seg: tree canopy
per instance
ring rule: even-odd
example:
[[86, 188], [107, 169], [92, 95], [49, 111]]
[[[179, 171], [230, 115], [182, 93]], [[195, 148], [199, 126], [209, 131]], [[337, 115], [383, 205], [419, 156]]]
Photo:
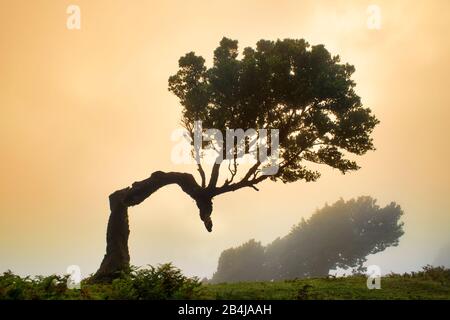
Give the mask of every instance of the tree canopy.
[[[332, 56], [323, 45], [310, 46], [305, 40], [286, 39], [274, 41], [260, 40], [255, 49], [248, 47], [244, 49], [240, 58], [237, 40], [223, 38], [214, 53], [213, 65], [209, 68], [205, 65], [205, 59], [191, 52], [180, 58], [178, 72], [169, 78], [169, 90], [178, 97], [183, 107], [182, 122], [185, 128], [193, 135], [193, 122], [200, 120], [205, 127], [221, 130], [224, 134], [227, 128], [279, 129], [279, 171], [270, 179], [291, 182], [299, 180], [314, 181], [319, 178], [320, 173], [310, 168], [307, 163], [324, 164], [340, 170], [342, 173], [360, 168], [355, 161], [348, 159], [347, 154], [361, 155], [370, 150], [374, 150], [371, 134], [378, 121], [369, 108], [363, 107], [360, 97], [354, 92], [355, 82], [350, 78], [356, 68], [348, 64], [341, 63], [339, 56]], [[253, 180], [255, 184], [262, 181], [255, 176]], [[252, 175], [259, 168], [252, 168]]]
[[346, 269], [350, 268], [361, 271], [368, 255], [380, 252], [391, 246], [397, 246], [400, 238], [403, 234], [403, 224], [400, 220], [403, 212], [398, 204], [392, 203], [382, 208], [376, 204], [376, 200], [370, 197], [362, 197], [345, 202], [341, 200], [331, 205], [326, 205], [315, 213], [307, 220], [303, 220], [293, 228], [289, 234], [276, 240], [264, 247], [258, 242], [252, 240], [236, 248], [231, 248], [223, 251], [219, 259], [218, 268], [212, 279], [213, 282], [222, 282], [274, 280], [327, 276], [330, 270], [338, 268]]

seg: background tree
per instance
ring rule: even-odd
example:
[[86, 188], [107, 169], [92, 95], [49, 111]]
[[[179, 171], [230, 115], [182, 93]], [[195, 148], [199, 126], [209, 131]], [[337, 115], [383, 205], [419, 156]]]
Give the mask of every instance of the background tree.
[[263, 281], [266, 277], [261, 267], [263, 266], [265, 257], [265, 248], [258, 242], [252, 239], [236, 248], [231, 248], [223, 251], [219, 259], [218, 268], [213, 277], [214, 282], [218, 283], [223, 282], [227, 282], [230, 278], [234, 281]]
[[313, 181], [319, 179], [320, 173], [310, 168], [308, 164], [323, 164], [338, 169], [343, 173], [358, 169], [356, 162], [347, 158], [348, 154], [361, 155], [374, 148], [370, 134], [378, 122], [368, 108], [363, 107], [361, 100], [354, 90], [355, 83], [350, 79], [355, 67], [340, 63], [339, 56], [332, 56], [323, 45], [311, 46], [305, 41], [289, 39], [274, 41], [260, 40], [254, 48], [245, 48], [238, 59], [238, 42], [224, 37], [214, 52], [213, 65], [208, 69], [203, 58], [191, 52], [180, 58], [178, 72], [169, 78], [169, 90], [178, 97], [183, 108], [182, 123], [193, 139], [193, 122], [201, 119], [204, 128], [216, 128], [224, 134], [227, 128], [258, 129], [279, 129], [279, 172], [271, 176], [261, 174], [264, 164], [258, 160], [244, 172], [238, 175], [237, 148], [219, 150], [219, 154], [233, 153], [233, 159], [228, 164], [229, 176], [219, 184], [219, 174], [222, 162], [218, 161], [212, 167], [208, 182], [201, 161], [196, 165], [201, 178], [199, 184], [192, 174], [186, 173], [156, 171], [148, 178], [111, 194], [109, 198], [111, 212], [108, 224], [106, 254], [94, 279], [109, 279], [129, 266], [128, 239], [129, 234], [128, 219], [128, 207], [139, 204], [160, 188], [169, 184], [176, 184], [195, 201], [200, 213], [200, 217], [208, 231], [212, 231], [212, 199], [221, 194], [248, 187], [256, 189], [256, 185], [269, 178], [274, 181], [292, 182], [300, 180]]
[[403, 223], [399, 221], [403, 213], [398, 204], [392, 203], [383, 208], [376, 205], [376, 201], [370, 197], [361, 197], [356, 200], [345, 201], [341, 200], [330, 206], [328, 205], [319, 210], [308, 220], [304, 220], [292, 229], [290, 233], [282, 239], [278, 239], [268, 246], [266, 252], [265, 268], [272, 278], [279, 279], [310, 277], [320, 277], [328, 275], [329, 271], [338, 268], [346, 269], [351, 268], [361, 271], [368, 255], [380, 252], [391, 246], [397, 246], [399, 239], [403, 234]]
[[258, 248], [259, 253], [263, 249], [263, 259], [259, 256], [253, 261], [249, 261], [249, 257], [256, 255], [249, 252], [255, 252], [254, 247], [246, 245], [226, 250], [220, 255], [217, 272], [213, 275], [212, 282], [224, 282], [253, 281], [257, 274], [259, 280], [275, 280], [327, 276], [329, 271], [337, 268], [363, 270], [363, 265], [368, 255], [380, 252], [391, 246], [397, 246], [400, 238], [403, 234], [403, 223], [399, 221], [403, 213], [399, 205], [392, 203], [382, 208], [376, 205], [376, 201], [370, 197], [361, 197], [355, 200], [346, 201], [340, 200], [331, 206], [327, 205], [315, 213], [307, 221], [303, 220], [291, 230], [289, 234], [282, 238], [278, 238], [267, 246]]

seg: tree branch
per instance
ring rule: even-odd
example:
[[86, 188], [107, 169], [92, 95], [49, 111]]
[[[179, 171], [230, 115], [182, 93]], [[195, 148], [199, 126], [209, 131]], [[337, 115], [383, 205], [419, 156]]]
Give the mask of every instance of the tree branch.
[[199, 195], [201, 188], [197, 183], [192, 175], [187, 173], [155, 171], [149, 178], [138, 182], [134, 182], [131, 187], [122, 189], [124, 193], [123, 200], [124, 203], [127, 207], [139, 204], [160, 188], [167, 185], [176, 184], [180, 186], [182, 190], [194, 199]]
[[215, 188], [217, 184], [221, 163], [222, 162], [217, 163], [217, 161], [216, 161], [213, 166], [211, 173], [211, 177], [207, 188], [211, 190]]
[[237, 159], [236, 154], [233, 159], [233, 170], [231, 167], [231, 161], [229, 161], [228, 167], [229, 173], [230, 171], [231, 176], [229, 179], [227, 178], [224, 183], [224, 185], [228, 185], [233, 181], [235, 176], [236, 176], [237, 172]]
[[258, 191], [260, 190], [254, 186], [263, 181], [269, 177], [271, 176], [267, 175], [264, 175], [250, 180], [245, 180], [243, 179], [240, 181], [232, 184], [226, 185], [221, 186], [223, 187], [217, 188], [213, 191], [213, 196], [216, 196], [225, 193], [229, 192], [233, 192], [239, 189], [247, 187], [250, 187]]
[[139, 204], [160, 188], [167, 185], [176, 184], [180, 186], [182, 190], [195, 200], [200, 212], [200, 216], [205, 225], [206, 229], [210, 232], [212, 229], [212, 223], [210, 217], [212, 210], [212, 197], [209, 192], [199, 186], [192, 175], [188, 173], [168, 172], [156, 171], [148, 179], [133, 183], [131, 187], [120, 190], [122, 206], [128, 207]]
[[204, 188], [205, 188], [206, 184], [206, 178], [205, 173], [201, 164], [199, 162], [197, 166], [198, 167], [197, 171], [198, 170], [201, 177], [201, 187]]
[[257, 162], [251, 167], [247, 173], [243, 178], [242, 180], [244, 181], [248, 181], [251, 176], [256, 173], [258, 169], [261, 164], [261, 163], [258, 159]]

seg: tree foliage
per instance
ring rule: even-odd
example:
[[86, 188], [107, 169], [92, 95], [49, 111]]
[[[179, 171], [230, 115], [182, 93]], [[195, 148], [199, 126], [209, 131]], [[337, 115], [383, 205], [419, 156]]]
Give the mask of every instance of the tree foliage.
[[208, 69], [204, 58], [191, 52], [179, 59], [179, 71], [169, 79], [169, 90], [179, 98], [183, 107], [182, 122], [187, 130], [192, 133], [194, 121], [201, 120], [205, 127], [218, 129], [225, 133], [226, 128], [280, 129], [280, 171], [271, 179], [291, 182], [299, 180], [314, 181], [320, 176], [319, 172], [308, 168], [308, 163], [325, 164], [337, 169], [344, 173], [359, 168], [356, 162], [348, 159], [347, 154], [361, 155], [374, 148], [372, 141], [371, 134], [378, 121], [368, 108], [363, 107], [360, 97], [354, 92], [355, 82], [350, 78], [356, 68], [348, 64], [341, 63], [339, 56], [332, 56], [323, 45], [310, 46], [305, 40], [284, 39], [276, 41], [260, 40], [254, 49], [247, 46], [239, 59], [238, 42], [224, 37], [214, 52], [213, 66]]
[[[310, 219], [301, 221], [298, 225], [294, 226], [289, 234], [282, 238], [278, 238], [265, 247], [254, 241], [248, 243], [242, 246], [225, 250], [220, 257], [217, 271], [212, 278], [214, 282], [228, 281], [286, 279], [327, 276], [330, 270], [338, 268], [352, 268], [361, 271], [368, 255], [380, 252], [391, 246], [397, 246], [400, 238], [403, 234], [403, 224], [400, 220], [403, 212], [398, 204], [392, 203], [382, 208], [377, 205], [375, 200], [370, 197], [361, 197], [355, 200], [345, 201], [341, 200], [332, 205], [327, 205], [312, 215]], [[258, 258], [248, 263], [249, 256]]]
[[225, 282], [232, 278], [235, 281], [261, 281], [265, 278], [260, 271], [261, 267], [264, 263], [265, 255], [265, 249], [260, 242], [256, 242], [253, 238], [247, 242], [236, 248], [231, 248], [223, 251], [219, 259], [217, 271], [214, 276], [214, 282]]

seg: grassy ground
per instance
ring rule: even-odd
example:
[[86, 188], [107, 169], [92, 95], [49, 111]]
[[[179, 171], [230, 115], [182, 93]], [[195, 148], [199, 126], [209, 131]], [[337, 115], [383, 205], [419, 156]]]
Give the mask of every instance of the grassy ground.
[[421, 279], [409, 277], [393, 276], [382, 278], [381, 283], [381, 289], [368, 290], [366, 284], [366, 277], [358, 276], [352, 276], [344, 278], [322, 278], [290, 281], [274, 282], [255, 282], [231, 284], [227, 284], [205, 285], [205, 298], [214, 299], [298, 299], [303, 300], [314, 299], [318, 300], [361, 299], [365, 300], [374, 299], [381, 299], [385, 300], [400, 299], [404, 300], [417, 299], [450, 299], [450, 282], [443, 282], [430, 279]]
[[119, 299], [236, 299], [280, 299], [297, 300], [320, 299], [383, 299], [387, 300], [398, 299], [406, 300], [415, 299], [445, 299], [450, 300], [450, 269], [426, 267], [421, 272], [399, 275], [394, 274], [386, 276], [381, 279], [381, 289], [368, 290], [366, 285], [367, 277], [360, 275], [355, 275], [343, 278], [323, 278], [292, 280], [275, 282], [251, 282], [212, 284], [202, 284], [195, 278], [189, 278], [182, 275], [181, 271], [170, 264], [166, 264], [159, 267], [139, 270], [134, 269], [128, 274], [110, 284], [89, 284], [82, 281], [80, 289], [67, 289], [67, 277], [53, 276], [48, 277], [24, 278], [7, 272], [0, 276], [0, 299], [79, 299], [96, 300]]

